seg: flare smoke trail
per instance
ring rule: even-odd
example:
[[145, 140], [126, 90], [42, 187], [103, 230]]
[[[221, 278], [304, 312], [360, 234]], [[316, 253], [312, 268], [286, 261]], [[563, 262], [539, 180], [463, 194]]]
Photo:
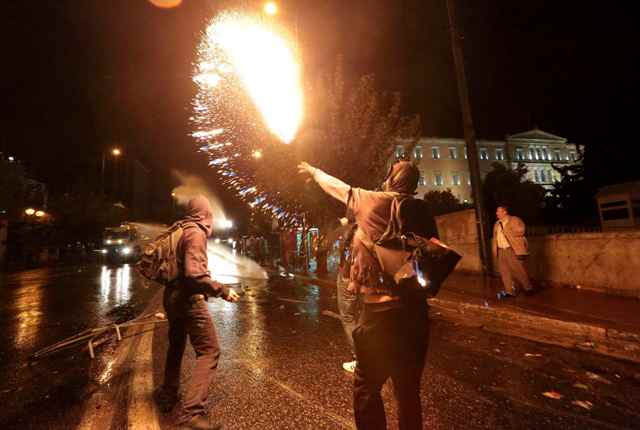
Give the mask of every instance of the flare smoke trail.
[[186, 206], [189, 200], [199, 195], [202, 195], [206, 197], [211, 205], [214, 219], [216, 221], [226, 219], [223, 207], [217, 196], [213, 193], [204, 180], [196, 176], [186, 174], [175, 169], [173, 172], [174, 177], [180, 181], [180, 184], [172, 190], [172, 194], [179, 205]]
[[[213, 279], [223, 283], [236, 283], [246, 279], [251, 279], [256, 280], [268, 278], [266, 271], [256, 262], [246, 257], [235, 254], [233, 250], [226, 246], [210, 240], [207, 247], [208, 265], [209, 270]], [[165, 231], [170, 226], [157, 224], [134, 222], [129, 223], [137, 229], [139, 241], [142, 247]]]
[[209, 241], [207, 249], [208, 263], [212, 278], [222, 283], [236, 283], [246, 279], [268, 279], [266, 271], [256, 262], [246, 257], [237, 255], [227, 246]]

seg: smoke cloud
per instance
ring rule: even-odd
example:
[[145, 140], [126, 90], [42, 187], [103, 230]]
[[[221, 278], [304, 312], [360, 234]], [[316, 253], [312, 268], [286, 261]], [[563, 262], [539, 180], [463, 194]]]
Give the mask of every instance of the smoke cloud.
[[213, 211], [214, 220], [219, 220], [226, 219], [223, 206], [211, 189], [202, 178], [175, 170], [171, 172], [180, 183], [181, 184], [174, 188], [172, 192], [174, 197], [179, 205], [184, 206], [187, 204], [190, 199], [198, 195], [203, 195], [208, 199], [212, 207]]

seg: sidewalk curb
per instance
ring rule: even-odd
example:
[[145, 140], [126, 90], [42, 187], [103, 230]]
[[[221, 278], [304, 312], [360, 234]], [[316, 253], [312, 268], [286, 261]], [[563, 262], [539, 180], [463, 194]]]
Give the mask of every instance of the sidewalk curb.
[[487, 307], [477, 304], [434, 298], [429, 300], [429, 304], [441, 315], [435, 315], [450, 321], [472, 326], [480, 327], [489, 331], [523, 338], [539, 342], [595, 352], [605, 355], [630, 361], [640, 364], [640, 334], [587, 323], [567, 321], [538, 315], [505, 307]]
[[[640, 363], [640, 332], [634, 332], [625, 330], [610, 328], [595, 324], [571, 321], [548, 317], [513, 308], [498, 306], [485, 307], [484, 305], [437, 298], [432, 298], [427, 300], [432, 309], [432, 317], [439, 318], [469, 326], [482, 328], [488, 331], [554, 345], [594, 352], [612, 357], [626, 360], [636, 363]], [[315, 283], [321, 286], [335, 288], [335, 282], [303, 275], [296, 274], [296, 279]]]

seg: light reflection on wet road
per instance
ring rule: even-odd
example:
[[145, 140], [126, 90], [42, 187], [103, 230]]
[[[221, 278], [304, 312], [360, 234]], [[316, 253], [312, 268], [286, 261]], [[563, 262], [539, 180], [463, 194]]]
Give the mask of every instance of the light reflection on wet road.
[[[145, 287], [132, 267], [128, 265], [107, 266], [88, 265], [62, 268], [45, 268], [0, 275], [0, 329], [5, 338], [0, 344], [0, 403], [4, 412], [11, 409], [12, 405], [27, 405], [38, 400], [55, 385], [56, 378], [63, 385], [70, 381], [79, 381], [86, 377], [89, 364], [88, 354], [76, 348], [50, 356], [32, 365], [27, 364], [29, 355], [44, 347], [86, 329], [107, 323], [121, 316], [121, 312], [114, 315], [107, 315], [114, 307], [132, 312], [144, 305], [146, 301], [158, 289]], [[38, 386], [36, 382], [44, 377], [48, 382], [45, 387]], [[67, 370], [78, 373], [70, 376]]]
[[[597, 355], [554, 347], [434, 321], [431, 327], [431, 343], [423, 385], [425, 421], [430, 428], [449, 429], [540, 428], [577, 429], [633, 428], [640, 414], [640, 374], [635, 366]], [[229, 429], [332, 428], [352, 428], [351, 375], [341, 370], [341, 363], [351, 358], [339, 322], [325, 311], [336, 312], [335, 289], [277, 277], [271, 281], [244, 281], [243, 297], [236, 305], [212, 299], [208, 305], [216, 324], [223, 353], [220, 369], [211, 390], [211, 414], [225, 423]], [[0, 279], [0, 326], [7, 334], [7, 342], [0, 344], [0, 428], [74, 428], [83, 413], [83, 394], [90, 368], [88, 353], [75, 350], [54, 356], [27, 367], [24, 359], [35, 350], [89, 327], [110, 321], [109, 310], [136, 303], [139, 311], [159, 289], [146, 287], [133, 268], [125, 266], [85, 266], [65, 269], [44, 269], [9, 275]], [[109, 368], [110, 360], [105, 357], [102, 381], [116, 394], [123, 393], [119, 402], [107, 404], [115, 413], [113, 428], [126, 428], [129, 394], [117, 386], [132, 375]], [[166, 325], [153, 331], [153, 376], [156, 386], [161, 380], [167, 341]], [[553, 401], [541, 393], [558, 390], [565, 398]], [[592, 402], [594, 410], [585, 410], [574, 404], [575, 400]], [[171, 415], [159, 417], [162, 428], [170, 428]], [[393, 403], [388, 402], [391, 423], [396, 418]], [[187, 363], [195, 357], [190, 347], [185, 357]], [[185, 364], [186, 378], [192, 364]], [[385, 389], [385, 398], [389, 400], [390, 391]], [[98, 359], [109, 355], [100, 351]], [[603, 379], [593, 380], [594, 373]]]

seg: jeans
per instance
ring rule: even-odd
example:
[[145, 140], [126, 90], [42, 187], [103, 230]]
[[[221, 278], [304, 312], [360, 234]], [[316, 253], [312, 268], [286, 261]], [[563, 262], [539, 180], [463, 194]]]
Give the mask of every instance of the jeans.
[[348, 290], [349, 279], [344, 277], [339, 273], [337, 277], [337, 302], [343, 328], [347, 339], [351, 349], [351, 353], [355, 356], [355, 350], [353, 338], [353, 334], [358, 318], [359, 311], [361, 304], [356, 293]]
[[209, 387], [217, 369], [220, 353], [220, 349], [215, 328], [204, 297], [202, 294], [186, 295], [177, 288], [165, 288], [163, 300], [169, 323], [169, 346], [166, 359], [164, 384], [163, 389], [168, 392], [177, 393], [180, 385], [181, 364], [188, 336], [191, 344], [196, 354], [196, 362], [189, 382], [184, 390], [182, 406], [178, 416], [179, 421], [184, 422], [196, 415], [204, 415], [206, 411], [205, 406], [208, 396]]
[[416, 299], [415, 303], [410, 301], [400, 308], [374, 312], [375, 306], [365, 304], [361, 320], [353, 334], [357, 359], [354, 383], [354, 408], [356, 424], [359, 430], [386, 429], [386, 419], [381, 393], [382, 386], [390, 378], [393, 382], [394, 394], [398, 404], [399, 430], [422, 430], [422, 410], [420, 396], [420, 386], [428, 345], [428, 309], [426, 303]]

